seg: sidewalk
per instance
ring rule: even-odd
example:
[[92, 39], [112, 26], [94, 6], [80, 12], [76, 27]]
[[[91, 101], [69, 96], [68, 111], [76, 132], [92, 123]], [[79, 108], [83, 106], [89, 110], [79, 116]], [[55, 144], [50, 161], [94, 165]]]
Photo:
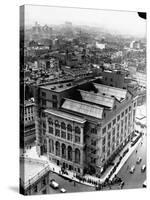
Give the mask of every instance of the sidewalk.
[[[97, 178], [97, 177], [89, 175], [88, 174], [83, 177], [85, 180], [85, 181], [81, 181], [75, 177], [73, 172], [67, 170], [68, 174], [69, 175], [64, 174], [60, 174], [61, 168], [61, 167], [49, 161], [47, 157], [45, 156], [38, 156], [37, 152], [36, 151], [36, 147], [32, 147], [31, 149], [26, 149], [26, 152], [24, 154], [25, 157], [33, 158], [46, 161], [48, 162], [51, 170], [52, 171], [74, 181], [90, 186], [94, 186], [95, 188], [95, 184], [93, 184], [86, 181], [89, 179], [97, 183], [101, 183], [105, 182], [106, 178], [108, 178], [108, 177], [110, 173], [114, 167], [115, 166], [110, 166], [102, 176], [101, 178]], [[114, 173], [111, 175], [110, 179], [111, 181], [114, 177], [119, 171], [131, 155], [135, 149], [136, 149], [140, 142], [141, 142], [142, 138], [140, 138], [135, 145], [131, 147], [131, 143], [127, 144], [127, 145], [119, 154], [116, 158], [115, 157], [114, 163], [117, 163], [119, 160], [120, 156], [128, 147], [129, 149], [129, 150], [125, 156], [124, 156], [119, 164], [116, 169]]]

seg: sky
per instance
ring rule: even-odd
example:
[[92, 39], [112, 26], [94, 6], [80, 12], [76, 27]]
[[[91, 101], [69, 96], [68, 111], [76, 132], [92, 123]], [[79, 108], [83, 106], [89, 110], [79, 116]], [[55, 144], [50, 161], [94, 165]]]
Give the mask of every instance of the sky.
[[146, 20], [143, 19], [138, 16], [137, 12], [125, 11], [119, 11], [91, 9], [68, 8], [60, 7], [40, 6], [26, 5], [25, 8], [25, 25], [33, 25], [36, 21], [41, 25], [45, 25], [45, 24], [49, 25], [54, 24], [52, 25], [57, 25], [65, 23], [65, 21], [69, 21], [73, 23], [73, 25], [84, 25], [101, 27], [120, 34], [128, 34], [133, 36], [146, 37]]

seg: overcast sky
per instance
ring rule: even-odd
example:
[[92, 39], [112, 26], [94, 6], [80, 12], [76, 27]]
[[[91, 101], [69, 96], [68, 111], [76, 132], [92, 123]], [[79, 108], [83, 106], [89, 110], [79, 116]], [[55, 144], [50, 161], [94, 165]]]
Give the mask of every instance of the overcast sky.
[[25, 24], [28, 25], [32, 25], [37, 21], [40, 25], [49, 24], [47, 25], [54, 24], [62, 24], [66, 21], [70, 21], [71, 22], [75, 25], [85, 25], [101, 27], [111, 30], [115, 31], [122, 34], [128, 34], [136, 36], [145, 37], [146, 35], [146, 20], [143, 19], [138, 16], [137, 12], [118, 11], [100, 10], [89, 9], [67, 8], [56, 7], [44, 6], [38, 6], [26, 5], [25, 8]]

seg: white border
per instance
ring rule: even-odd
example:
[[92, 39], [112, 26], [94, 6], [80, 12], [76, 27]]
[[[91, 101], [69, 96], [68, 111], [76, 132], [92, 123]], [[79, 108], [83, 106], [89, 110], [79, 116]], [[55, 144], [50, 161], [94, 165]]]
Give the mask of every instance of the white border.
[[[13, 200], [25, 198], [19, 194], [16, 190], [18, 186], [19, 168], [19, 144], [18, 140], [19, 136], [19, 94], [18, 90], [19, 86], [19, 19], [19, 5], [28, 4], [48, 5], [90, 8], [110, 9], [117, 10], [142, 11], [147, 11], [149, 16], [149, 9], [148, 0], [134, 0], [136, 1], [126, 0], [122, 1], [118, 0], [106, 0], [102, 1], [98, 0], [32, 0], [12, 0], [10, 1], [6, 0], [1, 2], [0, 11], [1, 17], [0, 15], [1, 24], [0, 22], [1, 30], [0, 44], [1, 56], [0, 65], [1, 73], [0, 82], [1, 90], [0, 102], [1, 107], [0, 111], [1, 115], [0, 125], [1, 123], [0, 152], [0, 192], [1, 190], [0, 199], [9, 199]], [[149, 177], [149, 171], [148, 174], [148, 190], [126, 190], [118, 191], [78, 193], [61, 195], [30, 196], [26, 198], [34, 199], [32, 198], [41, 199], [67, 199], [91, 199], [95, 198], [100, 199], [104, 198], [113, 199], [129, 199], [133, 198], [140, 199], [148, 199], [148, 196], [150, 196]], [[150, 58], [150, 51], [149, 47], [150, 41], [150, 27], [148, 21], [148, 56], [146, 56]], [[150, 141], [148, 135], [148, 146], [150, 146]], [[149, 92], [148, 93], [148, 99], [147, 101], [149, 105]], [[147, 109], [148, 117], [150, 111]], [[147, 77], [150, 77], [148, 69], [148, 73]], [[149, 163], [150, 159], [148, 159], [148, 164], [150, 167]], [[149, 59], [148, 61], [147, 68], [149, 65]], [[148, 85], [149, 85], [149, 78], [148, 79]], [[149, 133], [149, 127], [147, 132]], [[149, 86], [148, 87], [148, 92], [149, 91]], [[149, 156], [149, 149], [148, 154]]]

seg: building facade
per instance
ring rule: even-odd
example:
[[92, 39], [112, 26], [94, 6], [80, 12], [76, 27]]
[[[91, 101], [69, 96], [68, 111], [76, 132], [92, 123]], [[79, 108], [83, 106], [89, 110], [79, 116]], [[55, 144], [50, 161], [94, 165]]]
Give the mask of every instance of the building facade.
[[35, 141], [36, 137], [35, 136], [35, 113], [34, 109], [35, 105], [33, 101], [31, 100], [29, 100], [24, 102], [24, 107], [21, 109], [24, 109], [24, 115], [23, 120], [24, 118], [24, 129], [23, 136], [21, 136], [22, 143], [25, 143], [22, 145], [27, 146], [32, 145]]

